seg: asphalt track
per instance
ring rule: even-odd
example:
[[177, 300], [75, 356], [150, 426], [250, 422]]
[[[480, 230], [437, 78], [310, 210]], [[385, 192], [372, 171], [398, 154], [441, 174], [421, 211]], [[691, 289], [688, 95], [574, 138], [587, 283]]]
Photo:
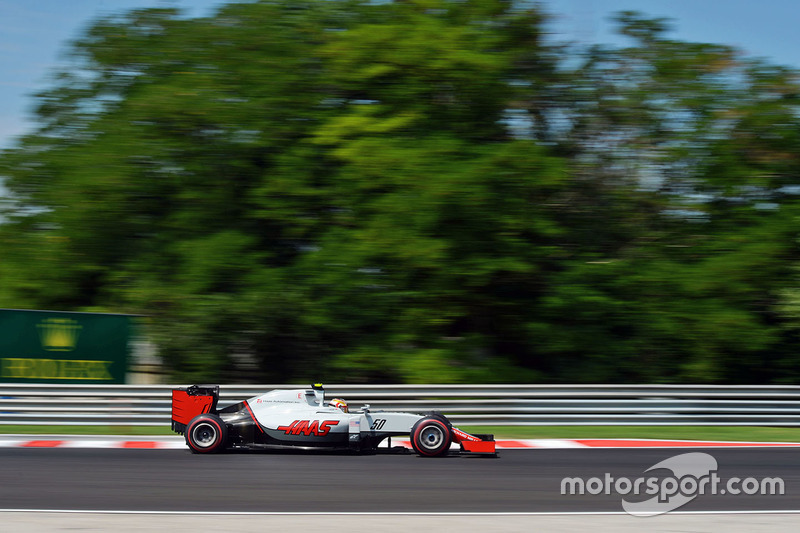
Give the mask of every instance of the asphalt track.
[[[193, 512], [277, 512], [315, 513], [326, 512], [441, 513], [622, 512], [620, 495], [561, 495], [561, 480], [565, 477], [603, 477], [605, 473], [632, 478], [641, 477], [653, 464], [689, 450], [659, 449], [593, 449], [502, 451], [498, 459], [472, 457], [420, 458], [410, 454], [361, 456], [307, 453], [240, 453], [206, 456], [193, 455], [184, 450], [62, 449], [0, 449], [0, 501], [4, 510], [32, 509]], [[785, 484], [785, 495], [700, 495], [679, 511], [800, 511], [800, 449], [753, 449], [701, 449], [717, 458], [720, 477], [781, 477]]]

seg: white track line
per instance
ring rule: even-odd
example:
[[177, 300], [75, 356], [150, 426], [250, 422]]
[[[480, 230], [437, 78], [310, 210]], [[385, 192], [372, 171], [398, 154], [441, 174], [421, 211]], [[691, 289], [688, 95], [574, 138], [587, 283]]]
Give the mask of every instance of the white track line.
[[[80, 514], [106, 514], [113, 515], [122, 514], [145, 515], [187, 515], [210, 516], [499, 516], [631, 516], [623, 511], [587, 511], [565, 512], [283, 512], [257, 511], [251, 512], [239, 511], [170, 511], [156, 510], [152, 511], [142, 510], [82, 510], [60, 509], [0, 509], [0, 513], [57, 513]], [[800, 514], [800, 509], [780, 510], [739, 510], [693, 511], [671, 511], [668, 515], [747, 515]]]
[[[800, 447], [800, 443], [762, 442], [668, 440], [645, 439], [498, 439], [497, 450], [574, 449], [666, 449], [699, 448], [728, 449], [757, 448], [791, 448]], [[23, 447], [36, 448], [129, 449], [186, 449], [185, 439], [178, 437], [150, 436], [151, 437], [107, 436], [8, 435], [0, 437], [0, 448], [18, 448]], [[396, 438], [391, 441], [392, 446], [411, 447], [408, 439]], [[385, 440], [380, 447], [385, 447], [389, 444]], [[458, 444], [453, 444], [451, 448], [458, 449]]]

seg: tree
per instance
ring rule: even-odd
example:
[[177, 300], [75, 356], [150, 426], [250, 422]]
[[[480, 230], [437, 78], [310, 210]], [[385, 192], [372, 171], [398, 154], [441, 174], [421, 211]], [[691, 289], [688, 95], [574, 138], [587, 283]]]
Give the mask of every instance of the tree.
[[0, 171], [10, 192], [0, 227], [0, 306], [129, 312], [151, 316], [151, 333], [176, 379], [188, 380], [429, 382], [490, 381], [721, 382], [795, 380], [786, 370], [795, 360], [792, 264], [796, 262], [794, 181], [797, 174], [797, 85], [794, 71], [744, 59], [730, 47], [670, 40], [665, 21], [621, 13], [619, 30], [633, 41], [630, 47], [586, 50], [547, 43], [547, 18], [539, 7], [499, 0], [382, 2], [273, 0], [223, 6], [212, 17], [188, 20], [172, 9], [141, 10], [98, 21], [73, 47], [74, 63], [38, 99], [39, 128], [0, 156]]

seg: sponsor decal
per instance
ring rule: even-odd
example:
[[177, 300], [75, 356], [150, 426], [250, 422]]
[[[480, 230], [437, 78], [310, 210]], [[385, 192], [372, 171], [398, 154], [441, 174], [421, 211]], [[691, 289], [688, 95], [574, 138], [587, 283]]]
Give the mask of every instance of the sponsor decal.
[[453, 433], [457, 436], [459, 441], [467, 441], [480, 442], [481, 439], [466, 433], [456, 428], [452, 428]]
[[331, 428], [337, 425], [340, 421], [336, 420], [315, 421], [303, 420], [296, 420], [287, 426], [280, 426], [276, 429], [283, 432], [288, 435], [324, 436], [328, 434]]

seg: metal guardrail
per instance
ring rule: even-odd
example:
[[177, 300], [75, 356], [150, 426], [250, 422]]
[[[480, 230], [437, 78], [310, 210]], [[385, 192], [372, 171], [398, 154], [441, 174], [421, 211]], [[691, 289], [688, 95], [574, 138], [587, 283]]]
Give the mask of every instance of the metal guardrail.
[[[659, 425], [800, 426], [800, 386], [618, 385], [326, 385], [326, 397], [345, 397], [353, 411], [366, 403], [374, 410], [382, 409], [425, 413], [434, 409], [444, 413], [456, 424], [469, 425]], [[35, 425], [131, 425], [152, 426], [169, 425], [171, 408], [171, 390], [179, 385], [52, 385], [0, 384], [0, 424]], [[220, 395], [221, 407], [279, 388], [305, 388], [309, 385], [222, 385]]]

